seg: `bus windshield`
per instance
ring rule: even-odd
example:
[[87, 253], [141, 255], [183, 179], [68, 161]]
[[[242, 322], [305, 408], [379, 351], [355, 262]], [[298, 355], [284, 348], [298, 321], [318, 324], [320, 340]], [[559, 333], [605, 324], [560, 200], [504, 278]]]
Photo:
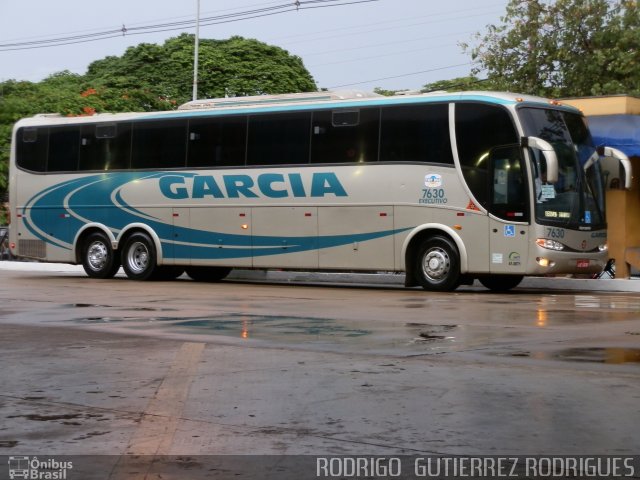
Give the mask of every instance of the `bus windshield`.
[[[546, 182], [546, 167], [540, 151], [530, 150], [535, 187], [535, 213], [538, 223], [570, 228], [587, 229], [603, 228], [605, 222], [604, 195], [600, 163], [591, 159], [597, 153], [584, 119], [578, 114], [556, 110], [524, 107], [518, 110], [526, 135], [537, 137], [547, 141], [553, 146], [558, 158], [558, 182], [551, 184]], [[590, 165], [585, 172], [584, 165]]]

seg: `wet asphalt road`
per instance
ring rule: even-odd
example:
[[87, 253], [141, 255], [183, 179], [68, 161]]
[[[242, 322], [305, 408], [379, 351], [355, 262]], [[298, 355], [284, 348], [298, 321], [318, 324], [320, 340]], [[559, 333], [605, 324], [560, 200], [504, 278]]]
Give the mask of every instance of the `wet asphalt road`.
[[119, 278], [103, 281], [91, 280], [78, 273], [0, 271], [0, 310], [2, 366], [0, 373], [0, 455], [139, 454], [143, 455], [252, 454], [370, 455], [415, 454], [475, 455], [492, 454], [637, 454], [640, 450], [640, 294], [516, 291], [505, 296], [472, 287], [444, 295], [396, 287], [318, 286], [230, 281], [206, 285], [182, 279], [172, 282], [134, 282]]

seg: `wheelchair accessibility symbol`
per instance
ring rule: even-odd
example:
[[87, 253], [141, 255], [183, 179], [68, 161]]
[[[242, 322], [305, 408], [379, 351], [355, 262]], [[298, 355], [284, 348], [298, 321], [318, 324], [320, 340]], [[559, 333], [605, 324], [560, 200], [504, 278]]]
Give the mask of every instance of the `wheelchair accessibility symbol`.
[[507, 237], [515, 237], [515, 226], [513, 225], [505, 225], [504, 228], [504, 236]]

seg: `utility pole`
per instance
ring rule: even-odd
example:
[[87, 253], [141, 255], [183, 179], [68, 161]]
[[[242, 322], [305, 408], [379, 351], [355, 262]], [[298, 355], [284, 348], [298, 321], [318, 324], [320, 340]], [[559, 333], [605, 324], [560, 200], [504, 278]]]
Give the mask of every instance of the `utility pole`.
[[193, 101], [197, 100], [198, 94], [198, 75], [199, 53], [199, 37], [200, 15], [200, 0], [196, 0], [197, 4], [196, 29], [195, 36], [194, 59], [194, 64], [193, 87]]

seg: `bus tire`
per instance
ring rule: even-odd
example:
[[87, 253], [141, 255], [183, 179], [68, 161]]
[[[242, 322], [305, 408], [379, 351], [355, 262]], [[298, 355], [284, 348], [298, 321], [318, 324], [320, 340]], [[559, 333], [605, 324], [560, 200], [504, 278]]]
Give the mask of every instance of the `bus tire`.
[[490, 275], [486, 276], [478, 277], [479, 282], [485, 287], [494, 292], [506, 292], [518, 286], [523, 279], [523, 275]]
[[460, 280], [460, 263], [458, 251], [455, 245], [449, 238], [442, 236], [435, 236], [425, 240], [420, 246], [416, 260], [415, 270], [417, 279], [419, 283], [425, 290], [436, 291], [450, 291], [454, 290], [458, 287]]
[[116, 274], [120, 267], [120, 260], [112, 248], [109, 238], [103, 232], [94, 232], [89, 235], [83, 240], [81, 254], [83, 269], [90, 278], [106, 279], [112, 278]]
[[123, 246], [121, 259], [123, 268], [128, 278], [135, 280], [146, 280], [152, 278], [157, 268], [157, 258], [155, 244], [148, 234], [141, 232], [136, 232], [127, 238]]
[[222, 280], [230, 273], [232, 269], [228, 267], [219, 267], [197, 266], [187, 267], [186, 270], [187, 275], [193, 280], [203, 282], [217, 282]]

